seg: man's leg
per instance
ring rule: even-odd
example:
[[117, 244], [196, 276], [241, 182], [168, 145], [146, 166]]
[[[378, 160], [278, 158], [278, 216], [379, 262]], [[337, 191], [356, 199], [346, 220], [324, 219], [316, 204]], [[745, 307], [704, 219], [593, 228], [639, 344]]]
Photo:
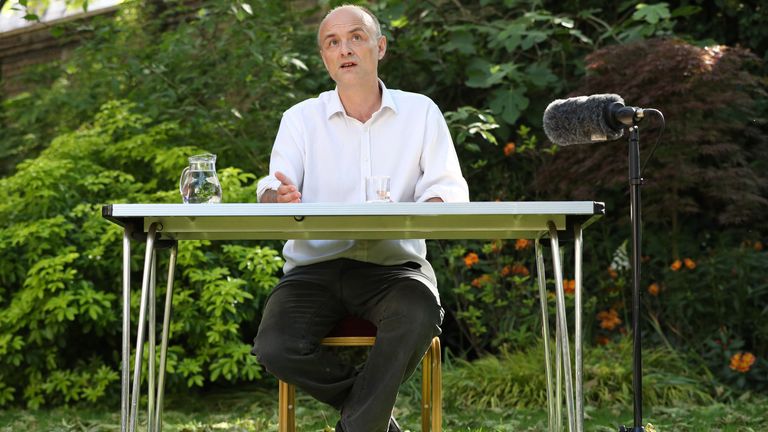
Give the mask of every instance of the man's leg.
[[419, 270], [404, 266], [373, 266], [348, 272], [344, 280], [342, 296], [348, 309], [377, 325], [377, 338], [364, 367], [358, 376], [350, 393], [343, 405], [341, 422], [345, 432], [385, 432], [387, 427], [400, 385], [413, 373], [429, 346], [433, 337], [439, 335], [443, 312], [437, 300], [426, 284], [430, 283]]
[[[329, 262], [294, 270], [277, 285], [268, 299], [252, 352], [266, 369], [281, 380], [295, 385], [318, 400], [330, 404], [338, 409], [346, 398], [355, 380], [356, 372], [353, 367], [344, 363], [327, 347], [320, 346], [319, 342], [348, 312], [334, 291], [338, 281], [338, 263]], [[294, 272], [306, 271], [299, 278]]]

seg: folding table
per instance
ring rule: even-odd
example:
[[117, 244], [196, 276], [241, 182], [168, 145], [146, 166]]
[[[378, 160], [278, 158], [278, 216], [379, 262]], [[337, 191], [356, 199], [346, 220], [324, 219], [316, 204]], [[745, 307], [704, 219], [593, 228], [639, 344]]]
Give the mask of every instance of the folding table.
[[[582, 337], [582, 231], [604, 214], [604, 203], [588, 201], [554, 202], [391, 203], [225, 204], [106, 204], [102, 210], [103, 217], [123, 227], [123, 302], [121, 432], [136, 430], [145, 327], [149, 323], [148, 405], [147, 431], [160, 431], [161, 425], [166, 355], [178, 240], [259, 240], [314, 239], [534, 239], [541, 307], [550, 431], [562, 428], [562, 382], [564, 378], [568, 425], [570, 432], [583, 430]], [[132, 384], [130, 380], [130, 330], [131, 244], [133, 240], [146, 242], [135, 360]], [[575, 360], [571, 362], [559, 241], [560, 236], [574, 240], [575, 317]], [[163, 319], [159, 371], [155, 370], [156, 343], [155, 288], [156, 250], [168, 247], [171, 251]], [[554, 365], [550, 354], [545, 268], [541, 241], [544, 237], [550, 240], [555, 284], [556, 309], [555, 360]], [[553, 385], [553, 366], [557, 380]]]

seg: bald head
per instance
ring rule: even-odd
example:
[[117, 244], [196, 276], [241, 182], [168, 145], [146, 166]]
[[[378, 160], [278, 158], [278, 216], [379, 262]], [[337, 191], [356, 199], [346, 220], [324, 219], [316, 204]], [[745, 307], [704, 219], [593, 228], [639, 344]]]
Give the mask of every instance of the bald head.
[[353, 13], [358, 14], [362, 22], [369, 34], [377, 39], [381, 37], [382, 35], [380, 24], [376, 16], [369, 10], [363, 6], [353, 5], [341, 5], [329, 11], [319, 25], [317, 35], [317, 39], [318, 47], [321, 47], [322, 43], [320, 36], [324, 26], [332, 15], [340, 13]]

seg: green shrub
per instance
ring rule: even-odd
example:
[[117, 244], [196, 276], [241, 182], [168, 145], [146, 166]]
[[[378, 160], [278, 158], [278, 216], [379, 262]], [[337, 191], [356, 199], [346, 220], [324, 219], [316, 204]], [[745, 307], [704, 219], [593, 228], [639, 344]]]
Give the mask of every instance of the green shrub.
[[[460, 359], [449, 362], [444, 373], [443, 386], [451, 391], [446, 393], [446, 406], [452, 410], [511, 407], [524, 408], [540, 408], [546, 406], [546, 381], [543, 346], [539, 345], [524, 350], [504, 353], [498, 356], [486, 356], [470, 362]], [[714, 390], [710, 385], [710, 375], [706, 368], [689, 366], [695, 362], [675, 351], [663, 348], [647, 348], [644, 352], [644, 370], [643, 391], [644, 403], [653, 406], [677, 406], [681, 404], [712, 402]], [[632, 353], [631, 338], [624, 338], [617, 343], [584, 349], [584, 397], [586, 405], [602, 407], [619, 405], [628, 406], [632, 404]]]
[[[76, 131], [59, 136], [37, 157], [20, 164], [15, 175], [0, 180], [0, 218], [6, 222], [0, 230], [1, 278], [0, 305], [0, 404], [16, 401], [35, 407], [45, 403], [64, 403], [81, 400], [93, 402], [115, 392], [119, 377], [121, 277], [121, 230], [101, 217], [100, 205], [115, 202], [178, 202], [175, 180], [186, 162], [184, 155], [203, 151], [197, 148], [176, 146], [187, 139], [176, 123], [157, 123], [136, 112], [136, 104], [116, 100], [105, 105], [93, 121]], [[264, 298], [274, 283], [282, 262], [275, 250], [261, 246], [230, 244], [216, 248], [202, 241], [180, 244], [174, 302], [174, 316], [168, 357], [169, 389], [204, 385], [208, 382], [254, 380], [260, 376], [260, 369], [250, 354], [246, 335], [252, 336]], [[245, 201], [255, 196], [255, 176], [231, 167], [220, 170], [226, 200]], [[137, 323], [139, 293], [135, 289], [132, 295], [132, 321]], [[140, 263], [143, 252], [134, 249], [133, 263]], [[134, 267], [134, 289], [141, 269]], [[160, 252], [159, 269], [168, 262]]]

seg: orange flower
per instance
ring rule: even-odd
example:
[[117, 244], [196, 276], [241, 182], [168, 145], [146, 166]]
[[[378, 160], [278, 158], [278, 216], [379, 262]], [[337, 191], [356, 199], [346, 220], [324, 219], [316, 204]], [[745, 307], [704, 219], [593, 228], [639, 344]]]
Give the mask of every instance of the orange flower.
[[464, 258], [465, 267], [470, 268], [472, 267], [479, 262], [479, 258], [477, 254], [473, 252], [469, 252], [471, 253], [466, 254]]
[[508, 265], [505, 265], [502, 269], [500, 273], [502, 277], [507, 277], [512, 271], [512, 266]]
[[618, 312], [614, 309], [610, 309], [606, 311], [602, 311], [597, 314], [597, 319], [601, 320], [600, 327], [607, 330], [612, 330], [618, 325], [622, 323], [622, 320], [618, 316]]
[[500, 240], [494, 240], [491, 244], [491, 252], [496, 253], [500, 253], [502, 250], [503, 246], [503, 242]]
[[618, 273], [614, 268], [610, 267], [609, 266], [608, 271], [609, 277], [612, 279], [617, 279], [618, 277]]
[[756, 241], [753, 246], [753, 249], [758, 252], [763, 250], [763, 246], [762, 242], [758, 241]]
[[684, 264], [687, 269], [692, 270], [696, 268], [696, 262], [689, 258], [685, 258], [684, 260]]
[[603, 346], [607, 345], [610, 341], [610, 339], [606, 336], [602, 335], [598, 335], [596, 339], [596, 343], [599, 345], [603, 345]]
[[678, 259], [677, 259], [670, 265], [670, 269], [673, 271], [679, 271], [682, 266], [682, 262]]
[[740, 352], [733, 355], [730, 360], [730, 368], [737, 372], [744, 373], [748, 372], [756, 360], [755, 356], [749, 352]]
[[564, 279], [563, 282], [563, 288], [565, 293], [568, 294], [573, 294], [575, 291], [575, 283], [576, 281], [572, 279], [573, 280]]
[[659, 292], [660, 292], [660, 288], [659, 284], [654, 282], [648, 286], [648, 291], [650, 295], [654, 296], [658, 296]]
[[524, 239], [518, 239], [515, 244], [515, 249], [519, 251], [522, 250], [529, 248], [532, 242], [530, 240]]
[[529, 270], [524, 265], [517, 263], [519, 264], [514, 264], [511, 269], [512, 274], [523, 276], [528, 276], [529, 274]]
[[489, 284], [492, 280], [491, 276], [488, 274], [484, 274], [479, 277], [480, 278], [475, 278], [471, 283], [471, 285], [478, 288], [485, 284]]
[[516, 146], [514, 142], [508, 142], [505, 146], [503, 150], [505, 156], [510, 156], [511, 154], [515, 152]]

